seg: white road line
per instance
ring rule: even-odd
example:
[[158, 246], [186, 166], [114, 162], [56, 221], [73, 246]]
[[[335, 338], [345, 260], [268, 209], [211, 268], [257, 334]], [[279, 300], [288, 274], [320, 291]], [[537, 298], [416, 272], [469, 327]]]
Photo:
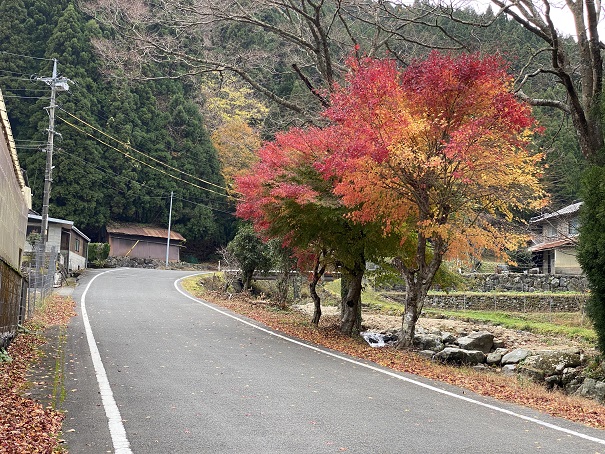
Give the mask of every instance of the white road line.
[[88, 343], [99, 387], [100, 393], [107, 418], [115, 454], [128, 454], [132, 453], [119, 410], [114, 398], [101, 357], [96, 344], [92, 331], [87, 313], [85, 301], [86, 295], [94, 280], [105, 274], [117, 270], [110, 270], [101, 273], [93, 277], [88, 284], [81, 297], [81, 310]]
[[415, 380], [381, 368], [360, 362], [356, 360], [342, 356], [336, 353], [304, 343], [256, 325], [239, 317], [222, 310], [188, 294], [177, 285], [184, 277], [173, 282], [176, 290], [186, 297], [208, 308], [256, 329], [289, 342], [324, 354], [383, 374], [435, 392], [480, 406], [514, 417], [573, 436], [605, 445], [605, 439], [595, 437], [572, 430], [531, 417], [520, 414], [507, 409], [483, 402], [464, 396], [453, 393], [419, 381]]

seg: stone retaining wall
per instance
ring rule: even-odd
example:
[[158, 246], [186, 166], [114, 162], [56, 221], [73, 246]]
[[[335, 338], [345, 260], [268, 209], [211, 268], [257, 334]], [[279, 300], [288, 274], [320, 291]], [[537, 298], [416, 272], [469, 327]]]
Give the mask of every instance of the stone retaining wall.
[[471, 294], [457, 295], [453, 294], [433, 295], [428, 295], [425, 300], [425, 307], [448, 309], [485, 310], [495, 310], [521, 312], [572, 312], [583, 311], [588, 295], [566, 295], [560, 294], [546, 295], [534, 295], [530, 293], [524, 295], [488, 294]]
[[469, 291], [485, 292], [494, 291], [537, 292], [549, 291], [550, 292], [588, 292], [588, 283], [586, 277], [581, 275], [557, 275], [506, 273], [500, 274], [470, 273], [463, 275], [467, 283]]

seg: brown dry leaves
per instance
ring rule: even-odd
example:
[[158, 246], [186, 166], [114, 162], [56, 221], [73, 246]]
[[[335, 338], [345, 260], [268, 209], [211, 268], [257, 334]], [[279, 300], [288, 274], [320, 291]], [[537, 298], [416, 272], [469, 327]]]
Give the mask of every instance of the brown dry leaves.
[[455, 385], [469, 390], [478, 394], [529, 407], [559, 417], [601, 429], [605, 428], [605, 407], [594, 400], [565, 395], [561, 392], [548, 390], [537, 384], [519, 378], [504, 376], [495, 372], [476, 371], [470, 368], [451, 367], [434, 362], [408, 351], [402, 351], [392, 348], [373, 348], [360, 338], [355, 339], [339, 334], [336, 317], [323, 317], [319, 328], [315, 328], [309, 321], [309, 317], [298, 312], [277, 311], [274, 307], [240, 296], [228, 300], [218, 293], [205, 292], [203, 298], [263, 323], [287, 334], [362, 359], [367, 360], [400, 372], [409, 373]]
[[29, 332], [18, 335], [7, 350], [13, 361], [0, 364], [0, 453], [52, 453], [59, 443], [56, 435], [60, 431], [63, 418], [63, 414], [49, 407], [43, 407], [40, 403], [22, 395], [27, 387], [27, 372], [29, 367], [37, 361], [40, 355], [40, 348], [45, 342], [42, 332], [51, 325], [66, 325], [74, 314], [74, 302], [68, 298], [52, 295], [47, 301], [43, 309], [37, 312], [25, 325]]

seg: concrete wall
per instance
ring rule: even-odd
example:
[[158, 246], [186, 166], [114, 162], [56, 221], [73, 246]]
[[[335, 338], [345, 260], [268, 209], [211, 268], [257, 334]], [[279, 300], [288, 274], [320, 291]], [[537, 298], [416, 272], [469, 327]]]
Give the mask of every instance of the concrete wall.
[[577, 260], [577, 250], [573, 247], [563, 247], [555, 250], [555, 274], [574, 274], [578, 275], [583, 273], [582, 272], [580, 265]]
[[46, 245], [46, 252], [50, 252], [52, 247], [55, 247], [58, 252], [61, 248], [61, 237], [62, 229], [60, 224], [56, 224], [48, 223], [48, 237]]
[[86, 267], [86, 258], [77, 254], [73, 252], [70, 252], [69, 258], [69, 262], [68, 271], [75, 271], [81, 269], [85, 269]]

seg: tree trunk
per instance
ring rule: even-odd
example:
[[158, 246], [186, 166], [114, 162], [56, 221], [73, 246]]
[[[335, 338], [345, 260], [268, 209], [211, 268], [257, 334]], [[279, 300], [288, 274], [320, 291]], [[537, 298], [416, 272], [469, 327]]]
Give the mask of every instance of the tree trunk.
[[405, 303], [405, 310], [402, 319], [402, 327], [400, 336], [397, 347], [402, 349], [412, 347], [415, 334], [415, 327], [421, 312], [424, 298], [420, 286], [416, 285], [409, 286], [408, 284]]
[[250, 290], [254, 271], [250, 272], [242, 272], [243, 289], [244, 293]]
[[322, 314], [321, 307], [321, 300], [319, 296], [316, 291], [316, 288], [318, 281], [314, 276], [312, 281], [309, 284], [310, 293], [314, 304], [314, 311], [313, 315], [312, 322], [315, 326], [318, 326]]
[[441, 264], [443, 255], [446, 250], [444, 243], [437, 238], [432, 241], [433, 250], [429, 261], [426, 260], [427, 256], [427, 246], [428, 242], [422, 234], [418, 234], [418, 241], [416, 263], [420, 265], [412, 270], [405, 265], [405, 261], [400, 258], [395, 258], [394, 263], [400, 272], [406, 283], [406, 289], [405, 310], [402, 319], [402, 327], [397, 347], [401, 349], [412, 347], [415, 334], [415, 328], [423, 307], [424, 300], [432, 283], [436, 273]]
[[321, 300], [316, 290], [317, 284], [324, 274], [326, 269], [325, 265], [320, 265], [320, 259], [319, 256], [316, 260], [311, 282], [309, 284], [309, 288], [311, 297], [314, 303], [314, 312], [312, 322], [314, 325], [318, 326], [322, 314], [321, 309]]
[[281, 275], [277, 279], [277, 283], [278, 303], [280, 307], [284, 308], [288, 305], [286, 304], [287, 300], [290, 275], [290, 270], [284, 270]]
[[341, 312], [340, 331], [344, 334], [351, 336], [357, 334], [361, 331], [361, 299], [362, 281], [365, 270], [365, 261], [363, 264], [357, 263], [353, 270], [347, 270], [346, 283], [346, 289], [343, 288], [343, 297], [341, 303]]

